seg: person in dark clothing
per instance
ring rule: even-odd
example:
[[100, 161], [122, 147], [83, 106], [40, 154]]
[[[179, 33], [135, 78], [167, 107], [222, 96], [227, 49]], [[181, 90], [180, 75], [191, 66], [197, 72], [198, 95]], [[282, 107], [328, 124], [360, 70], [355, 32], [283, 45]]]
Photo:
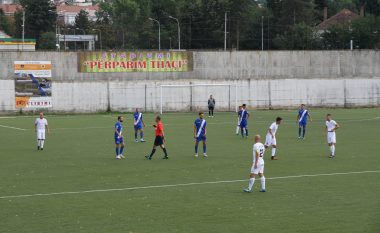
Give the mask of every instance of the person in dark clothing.
[[215, 100], [211, 94], [210, 97], [208, 100], [209, 118], [210, 117], [214, 117], [214, 116]]

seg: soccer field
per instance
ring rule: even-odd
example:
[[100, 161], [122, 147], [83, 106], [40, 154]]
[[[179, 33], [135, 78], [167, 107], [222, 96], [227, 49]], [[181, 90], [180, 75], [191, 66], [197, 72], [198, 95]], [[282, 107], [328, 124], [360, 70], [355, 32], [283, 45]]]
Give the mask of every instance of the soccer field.
[[[47, 137], [44, 151], [37, 151], [33, 126], [35, 116], [0, 117], [0, 232], [196, 232], [346, 232], [380, 232], [380, 166], [379, 151], [380, 109], [315, 109], [310, 112], [314, 121], [308, 124], [306, 140], [299, 140], [296, 119], [297, 111], [250, 111], [249, 128], [250, 138], [245, 140], [235, 134], [237, 117], [235, 113], [217, 113], [215, 118], [207, 118], [208, 142], [208, 158], [194, 158], [193, 123], [198, 114], [192, 113], [171, 113], [162, 115], [170, 160], [162, 160], [163, 153], [159, 148], [150, 162], [143, 157], [151, 151], [153, 136], [153, 114], [145, 114], [147, 143], [134, 143], [132, 114], [124, 115], [124, 133], [127, 137], [125, 160], [115, 160], [113, 130], [117, 114], [91, 115], [47, 115], [51, 132]], [[257, 179], [254, 193], [243, 193], [243, 189], [247, 187], [252, 158], [253, 134], [260, 134], [264, 137], [267, 128], [278, 115], [285, 118], [277, 133], [277, 161], [270, 161], [270, 149], [265, 156], [266, 193], [257, 192], [261, 182]], [[342, 126], [337, 132], [336, 159], [330, 159], [324, 129], [325, 113], [333, 113], [333, 118]]]

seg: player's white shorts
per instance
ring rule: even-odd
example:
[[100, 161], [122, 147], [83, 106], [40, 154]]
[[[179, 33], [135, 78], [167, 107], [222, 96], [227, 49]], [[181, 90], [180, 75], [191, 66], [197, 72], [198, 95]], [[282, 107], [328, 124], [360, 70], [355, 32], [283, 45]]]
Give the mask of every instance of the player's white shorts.
[[260, 163], [262, 164], [257, 164], [257, 168], [255, 170], [254, 165], [254, 164], [252, 165], [251, 170], [251, 174], [256, 174], [256, 175], [260, 173], [264, 173], [264, 163]]
[[327, 141], [329, 144], [332, 143], [336, 143], [336, 133], [334, 132], [328, 132], [327, 135]]
[[269, 147], [269, 146], [273, 145], [277, 145], [276, 142], [276, 137], [273, 137], [273, 139], [271, 135], [267, 135], [266, 138], [265, 143], [264, 145]]
[[37, 139], [41, 140], [45, 140], [45, 130], [37, 130]]

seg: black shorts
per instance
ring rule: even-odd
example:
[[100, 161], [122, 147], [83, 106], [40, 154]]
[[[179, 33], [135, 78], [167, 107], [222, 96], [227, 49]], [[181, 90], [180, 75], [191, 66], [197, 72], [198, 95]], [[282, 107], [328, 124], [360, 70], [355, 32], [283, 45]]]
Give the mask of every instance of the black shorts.
[[207, 108], [210, 110], [214, 110], [214, 107], [210, 106]]
[[163, 137], [161, 136], [156, 136], [154, 143], [155, 146], [160, 146], [164, 144], [163, 139]]

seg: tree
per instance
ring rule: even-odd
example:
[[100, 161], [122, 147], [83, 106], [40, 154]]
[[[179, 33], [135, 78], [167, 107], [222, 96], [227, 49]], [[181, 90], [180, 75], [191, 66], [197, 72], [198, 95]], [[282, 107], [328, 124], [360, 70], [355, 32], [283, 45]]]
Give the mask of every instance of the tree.
[[319, 47], [319, 41], [318, 36], [314, 33], [314, 28], [309, 26], [302, 22], [294, 25], [290, 28], [290, 30], [279, 36], [274, 39], [274, 43], [276, 47], [283, 49], [299, 50], [299, 49], [303, 50], [308, 49], [315, 49]]
[[91, 24], [89, 20], [89, 13], [86, 11], [82, 9], [75, 18], [75, 27], [83, 30], [86, 31], [90, 28]]
[[[56, 8], [54, 4], [49, 0], [20, 0], [21, 5], [25, 11], [25, 38], [33, 38], [38, 41], [42, 33], [56, 30], [55, 29], [55, 25], [57, 17]], [[17, 31], [19, 31], [22, 24], [17, 24], [18, 27]], [[16, 22], [20, 20], [20, 15], [18, 14]], [[21, 13], [21, 20], [22, 18], [22, 12], [17, 12], [19, 14]]]
[[41, 34], [40, 38], [38, 42], [38, 49], [45, 50], [52, 50], [56, 49], [56, 34], [53, 32], [48, 32]]

